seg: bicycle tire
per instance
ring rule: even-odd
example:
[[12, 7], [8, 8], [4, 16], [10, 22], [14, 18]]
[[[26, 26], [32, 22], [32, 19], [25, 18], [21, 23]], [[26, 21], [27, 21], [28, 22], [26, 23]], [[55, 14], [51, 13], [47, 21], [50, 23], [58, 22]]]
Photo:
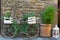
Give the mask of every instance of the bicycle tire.
[[[39, 27], [38, 26], [29, 26], [27, 29], [27, 33], [26, 32], [27, 37], [32, 38], [36, 38], [38, 36], [39, 32]], [[28, 33], [29, 32], [31, 31], [33, 27], [36, 29], [34, 29], [36, 32], [36, 34], [35, 33], [34, 31], [32, 32], [33, 34], [31, 34], [33, 36], [29, 36], [31, 35]], [[29, 28], [32, 27], [31, 29]], [[33, 33], [34, 34], [35, 34], [34, 36]]]
[[[16, 33], [16, 31], [15, 27], [13, 27], [9, 25], [5, 27], [4, 27], [2, 31], [3, 37], [7, 38], [11, 38], [15, 37]], [[11, 34], [8, 35], [4, 32], [7, 31], [9, 28], [11, 30], [10, 27], [14, 28], [12, 31], [15, 30], [12, 36], [8, 36]], [[7, 33], [9, 33], [8, 31]]]

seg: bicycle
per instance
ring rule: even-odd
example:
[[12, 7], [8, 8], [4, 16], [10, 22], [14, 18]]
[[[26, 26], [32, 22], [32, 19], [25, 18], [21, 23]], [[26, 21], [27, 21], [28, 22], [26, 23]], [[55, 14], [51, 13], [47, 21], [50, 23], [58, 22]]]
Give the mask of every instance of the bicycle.
[[22, 33], [26, 34], [27, 37], [32, 38], [37, 37], [39, 33], [39, 26], [36, 22], [36, 24], [28, 24], [28, 17], [34, 17], [36, 15], [33, 14], [29, 15], [31, 14], [25, 15], [26, 14], [23, 15], [24, 17], [23, 16], [21, 21], [20, 19], [21, 24], [18, 24], [17, 21], [14, 20], [12, 24], [7, 27], [8, 26], [4, 27], [3, 32], [3, 36], [7, 38], [12, 38], [19, 34], [23, 34]]

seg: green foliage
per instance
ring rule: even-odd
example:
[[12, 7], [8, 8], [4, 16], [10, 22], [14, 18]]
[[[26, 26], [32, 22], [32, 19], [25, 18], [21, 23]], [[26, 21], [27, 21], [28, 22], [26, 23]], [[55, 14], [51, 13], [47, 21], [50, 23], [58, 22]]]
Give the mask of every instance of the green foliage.
[[53, 23], [54, 19], [55, 8], [52, 6], [47, 6], [43, 12], [42, 12], [40, 16], [41, 16], [42, 22], [42, 23], [46, 24], [50, 24]]
[[24, 28], [21, 28], [23, 32], [27, 32], [27, 29], [29, 26], [28, 22], [27, 24], [26, 21], [28, 18], [28, 17], [32, 17], [35, 16], [35, 13], [30, 11], [30, 12], [23, 14], [22, 19], [23, 20], [25, 21], [22, 27]]
[[12, 27], [14, 27], [16, 31], [15, 30], [16, 34], [16, 36], [18, 32], [19, 34], [19, 29], [20, 25], [17, 23], [18, 22], [14, 20], [12, 24]]
[[22, 20], [23, 19], [27, 19], [29, 17], [35, 16], [35, 13], [31, 12], [30, 12], [23, 14]]
[[19, 27], [19, 23], [18, 25], [17, 21], [14, 20], [12, 24], [12, 26], [18, 29]]
[[6, 12], [5, 17], [9, 18], [10, 16], [11, 18], [11, 13], [10, 12]]
[[27, 28], [30, 26], [26, 23], [24, 24], [23, 24], [21, 28], [22, 30], [22, 32], [27, 32]]
[[20, 25], [17, 23], [18, 22], [14, 20], [12, 25], [15, 29], [16, 30], [16, 34], [20, 32], [26, 32], [28, 25], [27, 23], [22, 24], [24, 25]]

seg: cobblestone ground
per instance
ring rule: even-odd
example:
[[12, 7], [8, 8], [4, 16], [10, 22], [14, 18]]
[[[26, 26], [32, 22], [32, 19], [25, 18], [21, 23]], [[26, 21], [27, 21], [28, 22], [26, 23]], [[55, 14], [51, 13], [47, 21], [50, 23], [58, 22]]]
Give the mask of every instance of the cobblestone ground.
[[0, 40], [60, 40], [60, 38], [14, 38], [10, 39], [8, 38], [4, 38], [0, 36]]

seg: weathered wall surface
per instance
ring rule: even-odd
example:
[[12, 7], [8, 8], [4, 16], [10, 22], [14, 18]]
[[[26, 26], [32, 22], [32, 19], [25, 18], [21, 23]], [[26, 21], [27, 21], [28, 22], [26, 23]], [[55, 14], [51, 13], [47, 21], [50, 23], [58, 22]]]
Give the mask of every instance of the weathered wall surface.
[[6, 10], [6, 9], [10, 9], [6, 11], [10, 11], [9, 10], [13, 13], [10, 14], [14, 15], [15, 18], [18, 19], [20, 18], [22, 13], [26, 13], [27, 12], [32, 11], [37, 14], [38, 14], [48, 5], [54, 5], [56, 8], [57, 4], [56, 6], [57, 2], [56, 0], [1, 0], [2, 2], [1, 1], [2, 5], [2, 14], [5, 14]]

